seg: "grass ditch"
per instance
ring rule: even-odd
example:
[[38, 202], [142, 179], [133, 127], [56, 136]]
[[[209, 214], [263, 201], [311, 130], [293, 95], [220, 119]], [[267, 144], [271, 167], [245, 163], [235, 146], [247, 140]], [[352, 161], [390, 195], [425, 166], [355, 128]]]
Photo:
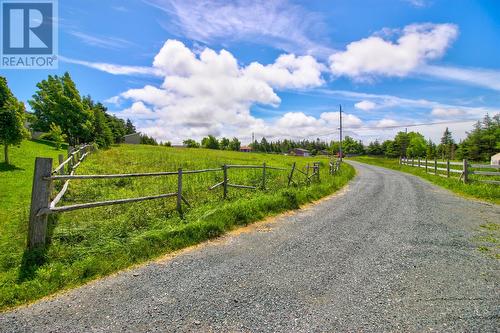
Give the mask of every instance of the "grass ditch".
[[[181, 219], [175, 210], [175, 200], [169, 199], [103, 207], [70, 212], [50, 216], [50, 243], [45, 249], [34, 252], [24, 252], [26, 242], [29, 195], [25, 198], [26, 192], [30, 192], [34, 155], [55, 157], [59, 153], [52, 150], [37, 150], [40, 143], [31, 143], [18, 149], [13, 156], [29, 156], [22, 175], [8, 172], [0, 173], [0, 185], [9, 184], [13, 199], [23, 197], [21, 206], [4, 205], [4, 228], [0, 241], [0, 309], [4, 310], [84, 283], [138, 263], [217, 237], [226, 232], [273, 215], [298, 208], [302, 205], [319, 199], [340, 189], [354, 176], [355, 172], [351, 166], [344, 164], [336, 176], [328, 176], [328, 160], [324, 157], [308, 158], [265, 154], [229, 152], [209, 150], [125, 145], [91, 155], [79, 168], [78, 174], [99, 174], [164, 171], [173, 171], [180, 167], [186, 170], [220, 167], [223, 163], [240, 164], [260, 164], [264, 162], [269, 166], [288, 167], [295, 161], [302, 170], [307, 163], [321, 161], [321, 182], [313, 182], [310, 186], [286, 187], [288, 172], [267, 170], [267, 189], [254, 191], [230, 188], [228, 200], [222, 200], [222, 189], [207, 191], [209, 186], [221, 181], [223, 173], [184, 175], [184, 194], [193, 207], [185, 210], [185, 218]], [[62, 205], [84, 202], [149, 195], [176, 191], [176, 177], [157, 177], [151, 178], [92, 180], [73, 180]], [[229, 169], [230, 183], [258, 186], [261, 182], [262, 170]], [[15, 181], [19, 176], [24, 178], [18, 185]]]

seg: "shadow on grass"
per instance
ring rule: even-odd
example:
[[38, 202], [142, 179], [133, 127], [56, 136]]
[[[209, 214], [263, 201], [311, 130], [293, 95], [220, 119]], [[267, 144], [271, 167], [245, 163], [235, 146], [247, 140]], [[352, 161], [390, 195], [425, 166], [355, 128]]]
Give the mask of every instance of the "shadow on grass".
[[25, 170], [22, 168], [17, 167], [14, 165], [4, 163], [6, 162], [1, 162], [0, 165], [0, 172], [16, 171]]
[[47, 263], [48, 259], [47, 255], [48, 249], [50, 245], [53, 233], [58, 221], [57, 215], [50, 215], [49, 217], [47, 235], [47, 242], [45, 246], [36, 248], [31, 250], [27, 249], [24, 251], [18, 276], [18, 283], [20, 283], [31, 280], [35, 278], [37, 269]]

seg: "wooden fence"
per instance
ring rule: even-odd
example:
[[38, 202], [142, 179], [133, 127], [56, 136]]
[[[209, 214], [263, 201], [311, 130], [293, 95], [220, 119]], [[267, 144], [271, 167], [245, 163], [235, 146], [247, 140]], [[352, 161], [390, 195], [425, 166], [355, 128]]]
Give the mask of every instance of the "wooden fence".
[[[466, 158], [461, 162], [456, 162], [448, 160], [440, 161], [436, 159], [432, 160], [424, 159], [416, 159], [400, 158], [400, 164], [415, 167], [424, 168], [427, 173], [449, 178], [452, 177], [457, 177], [465, 183], [474, 182], [479, 182], [500, 185], [500, 181], [491, 179], [472, 179], [469, 175], [478, 175], [484, 177], [500, 177], [500, 171], [491, 171], [491, 169], [499, 170], [500, 169], [500, 165], [476, 164], [471, 164]], [[489, 171], [483, 171], [486, 169], [490, 169]]]
[[[78, 175], [74, 172], [93, 149], [93, 146], [84, 146], [68, 152], [68, 158], [64, 161], [62, 155], [59, 156], [59, 166], [52, 171], [52, 158], [36, 158], [32, 194], [28, 239], [28, 245], [30, 249], [45, 245], [46, 241], [48, 215], [55, 213], [120, 204], [130, 203], [165, 198], [176, 198], [176, 205], [178, 213], [183, 216], [182, 202], [190, 208], [190, 204], [183, 194], [183, 175], [216, 172], [221, 172], [224, 180], [208, 188], [210, 191], [222, 186], [222, 196], [226, 200], [229, 188], [252, 189], [257, 189], [258, 187], [230, 183], [228, 172], [231, 169], [262, 169], [261, 189], [266, 189], [267, 171], [275, 170], [288, 172], [287, 181], [287, 187], [292, 184], [297, 185], [301, 182], [293, 178], [300, 173], [303, 177], [303, 183], [310, 184], [312, 180], [320, 181], [320, 162], [315, 162], [311, 165], [307, 164], [305, 171], [297, 168], [295, 163], [289, 168], [274, 167], [266, 165], [232, 165], [226, 164], [219, 168], [214, 168], [198, 170], [184, 170], [180, 168], [176, 171], [145, 173], [86, 175]], [[67, 191], [71, 179], [107, 179], [145, 177], [159, 177], [161, 176], [177, 176], [177, 191], [149, 196], [77, 204], [62, 206], [57, 206]], [[55, 181], [64, 181], [62, 188], [51, 201]], [[339, 170], [340, 161], [330, 163], [330, 175], [334, 174]]]

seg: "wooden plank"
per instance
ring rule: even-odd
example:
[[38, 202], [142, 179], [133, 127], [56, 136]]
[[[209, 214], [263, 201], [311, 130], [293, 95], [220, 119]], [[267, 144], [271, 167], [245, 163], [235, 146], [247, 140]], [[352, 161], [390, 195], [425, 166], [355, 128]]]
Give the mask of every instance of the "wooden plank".
[[118, 178], [139, 177], [160, 176], [164, 176], [177, 175], [179, 172], [155, 172], [153, 173], [142, 173], [122, 174], [118, 174], [96, 175], [66, 175], [58, 176], [58, 175], [50, 177], [51, 179], [55, 180], [78, 179], [101, 179]]
[[228, 183], [227, 186], [231, 187], [247, 189], [257, 189], [257, 187], [244, 185], [232, 184]]
[[223, 178], [224, 176], [223, 185], [223, 198], [225, 199], [227, 198], [228, 186], [228, 175], [227, 171], [228, 169], [227, 165], [224, 165], [223, 168]]
[[480, 171], [471, 171], [470, 174], [477, 175], [494, 176], [500, 176], [500, 172]]
[[134, 198], [123, 199], [104, 201], [88, 203], [65, 206], [50, 208], [42, 209], [38, 214], [38, 216], [42, 216], [50, 213], [59, 212], [71, 211], [75, 210], [91, 208], [113, 205], [120, 204], [137, 202], [172, 197], [176, 197], [178, 193], [169, 193], [165, 194]]
[[49, 209], [49, 205], [52, 181], [46, 178], [50, 176], [52, 172], [52, 158], [43, 158], [37, 157], [35, 161], [34, 177], [33, 178], [31, 202], [28, 230], [28, 248], [31, 250], [38, 247], [42, 247], [46, 245], [47, 225], [47, 215], [39, 215], [40, 212]]
[[181, 217], [183, 217], [182, 206], [182, 168], [179, 168], [178, 171], [178, 183], [177, 198], [177, 202], [176, 207], [177, 205], [177, 210]]
[[210, 187], [209, 186], [209, 190], [212, 190], [224, 184], [224, 181], [221, 182], [216, 184]]
[[[60, 163], [58, 167], [52, 171], [52, 174], [55, 174], [60, 173], [61, 170], [64, 169], [64, 166], [69, 163], [72, 159], [71, 155], [70, 157], [66, 159], [66, 160], [61, 163]], [[70, 167], [71, 169], [71, 164]]]
[[290, 173], [288, 177], [288, 185], [289, 187], [292, 180], [293, 174], [296, 166], [296, 162], [294, 162], [292, 166], [291, 172]]
[[475, 180], [479, 182], [493, 184], [500, 185], [500, 181], [490, 180]]
[[496, 169], [500, 169], [500, 165], [496, 165], [480, 164], [470, 164], [469, 166], [473, 168], [487, 168]]

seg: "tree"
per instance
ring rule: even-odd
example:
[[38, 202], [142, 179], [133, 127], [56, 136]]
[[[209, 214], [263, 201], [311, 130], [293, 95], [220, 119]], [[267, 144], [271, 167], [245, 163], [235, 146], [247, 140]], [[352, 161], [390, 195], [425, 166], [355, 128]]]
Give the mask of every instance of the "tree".
[[230, 140], [227, 138], [224, 137], [220, 140], [219, 145], [221, 150], [228, 150], [229, 148]]
[[83, 98], [83, 102], [86, 107], [91, 111], [93, 115], [92, 120], [92, 130], [89, 136], [86, 141], [88, 142], [92, 141], [96, 143], [99, 147], [106, 148], [110, 146], [114, 142], [114, 138], [113, 133], [109, 125], [109, 121], [106, 115], [107, 108], [101, 103], [95, 103], [89, 96]]
[[116, 143], [121, 143], [124, 141], [124, 137], [126, 133], [125, 121], [116, 117], [116, 116], [105, 113], [105, 116], [107, 120], [108, 126], [110, 128], [113, 138], [113, 142]]
[[492, 117], [488, 115], [484, 117], [482, 122], [478, 121], [474, 126], [473, 130], [467, 133], [467, 137], [458, 145], [457, 153], [457, 157], [478, 161], [488, 161], [491, 157], [491, 156], [500, 151], [500, 113]]
[[408, 157], [421, 157], [425, 156], [427, 147], [425, 138], [420, 133], [412, 132], [408, 134], [408, 142], [407, 153]]
[[69, 140], [70, 144], [75, 145], [82, 141], [86, 141], [90, 137], [93, 128], [92, 123], [92, 113], [88, 107], [83, 101], [70, 75], [66, 72], [62, 77], [49, 75], [47, 79], [42, 81], [37, 84], [38, 89], [31, 100], [28, 101], [36, 116], [36, 120], [32, 126], [36, 130], [46, 132], [50, 130], [50, 125], [53, 123], [61, 127], [63, 133], [67, 135]]
[[67, 138], [67, 137], [63, 132], [62, 134], [62, 129], [57, 125], [53, 123], [50, 125], [50, 129], [48, 133], [41, 137], [46, 138], [52, 141], [56, 144], [56, 148], [58, 151], [61, 147], [62, 143], [64, 143]]
[[429, 159], [435, 159], [437, 156], [437, 149], [436, 144], [433, 143], [432, 140], [429, 139], [427, 143], [426, 156]]
[[382, 147], [377, 139], [376, 141], [370, 143], [367, 149], [367, 153], [371, 155], [381, 155], [383, 154]]
[[212, 149], [219, 149], [219, 143], [217, 139], [214, 136], [210, 135], [208, 137], [204, 137], [202, 140], [202, 144], [201, 142], [203, 148]]
[[136, 133], [136, 129], [134, 125], [130, 119], [128, 119], [127, 118], [125, 127], [126, 133], [126, 135], [131, 134], [132, 134]]
[[442, 157], [442, 159], [453, 159], [454, 157], [455, 143], [452, 137], [452, 133], [449, 130], [447, 126], [446, 128], [441, 139], [441, 143], [438, 147], [438, 151]]
[[229, 144], [229, 150], [235, 151], [239, 151], [241, 146], [241, 142], [235, 137], [233, 137]]
[[398, 156], [402, 157], [406, 157], [407, 155], [407, 148], [409, 144], [409, 134], [405, 132], [398, 132], [393, 141], [393, 149], [399, 152]]
[[24, 104], [16, 99], [8, 86], [6, 78], [0, 76], [0, 142], [4, 147], [4, 157], [6, 165], [10, 163], [9, 159], [8, 150], [9, 145], [18, 145], [28, 133], [24, 126], [25, 116], [25, 111]]
[[200, 146], [200, 144], [193, 139], [187, 139], [183, 141], [183, 145], [187, 147], [188, 148], [199, 148]]
[[145, 135], [141, 135], [140, 138], [140, 144], [151, 145], [157, 146], [158, 144], [158, 142], [152, 137]]

